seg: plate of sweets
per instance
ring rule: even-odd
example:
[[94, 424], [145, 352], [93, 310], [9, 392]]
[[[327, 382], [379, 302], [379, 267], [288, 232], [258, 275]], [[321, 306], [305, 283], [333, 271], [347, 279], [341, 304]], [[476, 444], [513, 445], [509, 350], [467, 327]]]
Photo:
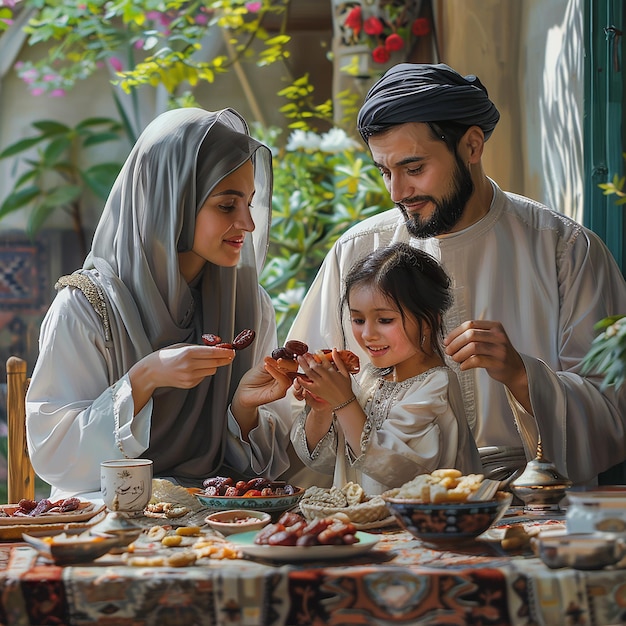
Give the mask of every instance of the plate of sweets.
[[205, 508], [216, 510], [251, 509], [272, 513], [283, 512], [295, 507], [304, 493], [304, 489], [282, 481], [274, 481], [261, 477], [245, 480], [236, 481], [232, 478], [219, 476], [204, 480], [202, 489], [196, 489], [190, 490]]

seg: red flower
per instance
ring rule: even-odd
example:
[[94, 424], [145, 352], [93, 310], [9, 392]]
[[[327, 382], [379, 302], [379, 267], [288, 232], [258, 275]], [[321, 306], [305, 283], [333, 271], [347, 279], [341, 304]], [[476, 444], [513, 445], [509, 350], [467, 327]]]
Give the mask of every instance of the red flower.
[[385, 43], [385, 47], [387, 51], [392, 52], [400, 50], [404, 47], [404, 41], [402, 37], [396, 33], [392, 33], [386, 38]]
[[372, 16], [365, 21], [363, 25], [363, 28], [366, 34], [373, 36], [376, 36], [382, 34], [384, 29], [383, 25], [380, 20], [380, 19]]
[[357, 36], [361, 29], [362, 25], [362, 12], [360, 6], [355, 6], [348, 14], [343, 24], [354, 31]]
[[430, 31], [430, 26], [428, 18], [418, 18], [413, 22], [411, 30], [413, 35], [418, 36], [422, 36], [427, 35]]
[[390, 57], [390, 52], [383, 46], [379, 46], [374, 48], [372, 52], [372, 56], [373, 60], [377, 63], [383, 64], [389, 61]]

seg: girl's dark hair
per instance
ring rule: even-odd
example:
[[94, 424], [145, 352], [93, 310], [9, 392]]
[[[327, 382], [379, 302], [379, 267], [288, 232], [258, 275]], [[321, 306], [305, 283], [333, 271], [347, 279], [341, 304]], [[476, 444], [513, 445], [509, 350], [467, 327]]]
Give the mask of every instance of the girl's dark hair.
[[386, 247], [377, 249], [354, 264], [345, 278], [344, 294], [341, 303], [342, 312], [348, 305], [351, 290], [356, 287], [368, 286], [376, 288], [390, 300], [395, 303], [405, 322], [408, 315], [413, 315], [421, 330], [423, 323], [430, 327], [433, 339], [433, 347], [441, 358], [444, 359], [441, 343], [444, 335], [442, 321], [443, 313], [452, 305], [452, 296], [450, 290], [451, 281], [439, 263], [430, 255], [405, 243], [396, 243]]

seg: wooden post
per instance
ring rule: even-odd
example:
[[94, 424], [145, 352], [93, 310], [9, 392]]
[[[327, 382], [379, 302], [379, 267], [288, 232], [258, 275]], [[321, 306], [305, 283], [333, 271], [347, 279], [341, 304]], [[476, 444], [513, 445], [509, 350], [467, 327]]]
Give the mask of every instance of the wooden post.
[[35, 491], [35, 474], [31, 464], [26, 441], [25, 399], [28, 382], [26, 374], [27, 368], [26, 361], [15, 356], [11, 356], [7, 361], [6, 367], [7, 373], [7, 418], [8, 428], [7, 451], [8, 473], [8, 503], [17, 503], [21, 498], [34, 499]]

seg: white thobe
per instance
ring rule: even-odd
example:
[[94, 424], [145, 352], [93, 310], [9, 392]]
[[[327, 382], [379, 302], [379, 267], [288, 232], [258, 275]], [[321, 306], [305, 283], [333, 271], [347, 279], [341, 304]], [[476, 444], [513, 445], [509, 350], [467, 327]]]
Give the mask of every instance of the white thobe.
[[[626, 388], [617, 393], [613, 387], [601, 391], [601, 378], [581, 375], [581, 362], [596, 335], [594, 324], [606, 316], [626, 313], [626, 285], [617, 264], [599, 237], [574, 221], [527, 198], [504, 192], [493, 181], [494, 197], [486, 217], [461, 232], [423, 240], [410, 238], [400, 211], [394, 208], [351, 227], [333, 246], [307, 294], [288, 337], [307, 342], [312, 350], [344, 344], [338, 301], [344, 275], [355, 261], [376, 248], [398, 241], [407, 241], [438, 258], [452, 280], [454, 302], [444, 321], [449, 331], [468, 319], [501, 321], [511, 342], [522, 357], [528, 377], [533, 415], [526, 412], [505, 388], [480, 368], [461, 372], [452, 362], [462, 388], [466, 413], [478, 446], [523, 452], [526, 461], [535, 457], [540, 432], [544, 455], [576, 483], [594, 482], [598, 473], [626, 459]], [[347, 331], [347, 346], [363, 359], [367, 358]]]

